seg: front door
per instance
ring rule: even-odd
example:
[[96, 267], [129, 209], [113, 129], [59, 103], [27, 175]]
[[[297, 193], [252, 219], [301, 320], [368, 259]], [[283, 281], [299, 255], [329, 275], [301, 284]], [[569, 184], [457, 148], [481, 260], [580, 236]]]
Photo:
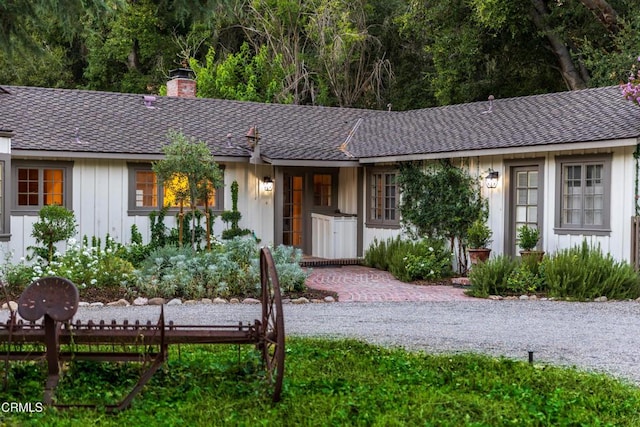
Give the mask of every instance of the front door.
[[510, 184], [508, 206], [509, 206], [508, 231], [506, 239], [506, 252], [514, 256], [518, 256], [520, 251], [517, 235], [518, 228], [524, 225], [535, 228], [542, 228], [542, 211], [543, 197], [542, 174], [542, 163], [533, 163], [525, 165], [515, 165], [510, 168]]
[[303, 212], [304, 212], [304, 183], [305, 185], [304, 175], [300, 175], [284, 174], [283, 203], [283, 228], [282, 243], [285, 245], [293, 246], [304, 250], [304, 228], [305, 224]]
[[311, 254], [313, 237], [311, 215], [313, 213], [333, 213], [337, 208], [338, 168], [322, 168], [312, 169], [286, 168], [282, 174], [282, 217], [281, 221], [282, 227], [282, 244], [299, 248], [306, 254]]

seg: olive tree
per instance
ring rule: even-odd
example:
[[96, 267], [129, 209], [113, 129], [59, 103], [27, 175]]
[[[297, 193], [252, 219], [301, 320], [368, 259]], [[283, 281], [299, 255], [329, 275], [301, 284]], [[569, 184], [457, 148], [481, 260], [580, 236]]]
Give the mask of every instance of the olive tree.
[[[183, 204], [187, 204], [192, 211], [191, 244], [195, 250], [196, 244], [196, 215], [198, 199], [204, 201], [207, 224], [209, 224], [208, 201], [216, 187], [222, 186], [222, 173], [207, 145], [203, 142], [186, 136], [182, 132], [170, 131], [168, 137], [170, 143], [163, 148], [165, 158], [153, 164], [152, 168], [158, 177], [158, 181], [166, 187], [172, 189], [181, 207], [181, 216]], [[209, 247], [210, 231], [207, 229], [207, 242]], [[178, 227], [182, 231], [182, 223]]]

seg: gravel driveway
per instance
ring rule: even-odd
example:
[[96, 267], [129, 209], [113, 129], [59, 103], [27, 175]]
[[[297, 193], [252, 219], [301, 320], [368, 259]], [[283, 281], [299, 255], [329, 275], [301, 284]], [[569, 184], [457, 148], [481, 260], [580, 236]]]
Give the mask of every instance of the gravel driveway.
[[[462, 352], [474, 352], [507, 357], [527, 361], [529, 351], [533, 351], [536, 362], [566, 365], [606, 372], [640, 384], [640, 302], [583, 303], [542, 301], [501, 301], [475, 300], [471, 301], [439, 302], [344, 303], [298, 305], [288, 304], [284, 305], [285, 327], [287, 335], [329, 337], [354, 337], [378, 344], [439, 353]], [[166, 318], [178, 324], [236, 324], [240, 321], [251, 322], [260, 317], [261, 305], [228, 304], [224, 305], [197, 304], [165, 307]], [[85, 320], [158, 320], [159, 306], [138, 307], [96, 307], [80, 308], [75, 318]]]

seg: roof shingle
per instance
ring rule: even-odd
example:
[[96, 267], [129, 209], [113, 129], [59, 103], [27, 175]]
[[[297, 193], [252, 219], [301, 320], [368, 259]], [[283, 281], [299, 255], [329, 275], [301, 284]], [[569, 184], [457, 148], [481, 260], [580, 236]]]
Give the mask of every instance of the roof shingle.
[[[496, 148], [513, 148], [565, 143], [634, 138], [640, 137], [640, 109], [622, 98], [618, 87], [610, 87], [495, 100], [490, 111], [488, 101], [403, 112], [394, 112], [341, 108], [256, 103], [213, 99], [156, 97], [154, 108], [145, 107], [142, 95], [75, 90], [7, 86], [0, 93], [0, 129], [13, 130], [12, 148], [23, 150], [67, 151], [121, 154], [161, 154], [168, 130], [182, 130], [186, 135], [207, 142], [215, 156], [249, 157], [245, 135], [251, 126], [258, 126], [262, 154], [270, 159], [347, 161], [354, 160], [338, 149], [349, 138], [348, 151], [358, 158], [428, 154]], [[228, 147], [228, 135], [232, 135], [232, 147]], [[357, 123], [357, 129], [349, 136]]]

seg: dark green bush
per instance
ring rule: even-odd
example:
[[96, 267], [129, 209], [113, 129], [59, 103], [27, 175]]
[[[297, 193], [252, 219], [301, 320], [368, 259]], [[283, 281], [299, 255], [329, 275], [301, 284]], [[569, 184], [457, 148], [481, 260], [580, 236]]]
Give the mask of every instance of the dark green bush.
[[364, 260], [365, 265], [382, 270], [389, 271], [389, 258], [391, 254], [397, 251], [401, 243], [400, 237], [399, 236], [395, 238], [390, 238], [385, 241], [379, 241], [374, 238], [374, 242], [370, 246], [365, 253]]
[[418, 280], [433, 280], [450, 276], [452, 272], [452, 254], [443, 241], [434, 239], [425, 239], [417, 241], [403, 240], [397, 237], [380, 243], [376, 239], [365, 254], [365, 265], [391, 272], [397, 279], [408, 282]]
[[544, 260], [540, 267], [542, 276], [546, 283], [550, 296], [586, 300], [604, 296], [610, 299], [634, 299], [640, 297], [640, 283], [638, 275], [628, 263], [615, 260], [610, 254], [603, 255], [599, 247], [590, 246], [586, 241], [580, 246], [559, 251]]
[[483, 263], [476, 264], [471, 270], [469, 277], [471, 284], [471, 288], [468, 292], [469, 295], [480, 297], [487, 297], [490, 295], [502, 295], [510, 292], [509, 287], [508, 280], [516, 270], [518, 266], [518, 262], [510, 257], [502, 255], [490, 259]]

